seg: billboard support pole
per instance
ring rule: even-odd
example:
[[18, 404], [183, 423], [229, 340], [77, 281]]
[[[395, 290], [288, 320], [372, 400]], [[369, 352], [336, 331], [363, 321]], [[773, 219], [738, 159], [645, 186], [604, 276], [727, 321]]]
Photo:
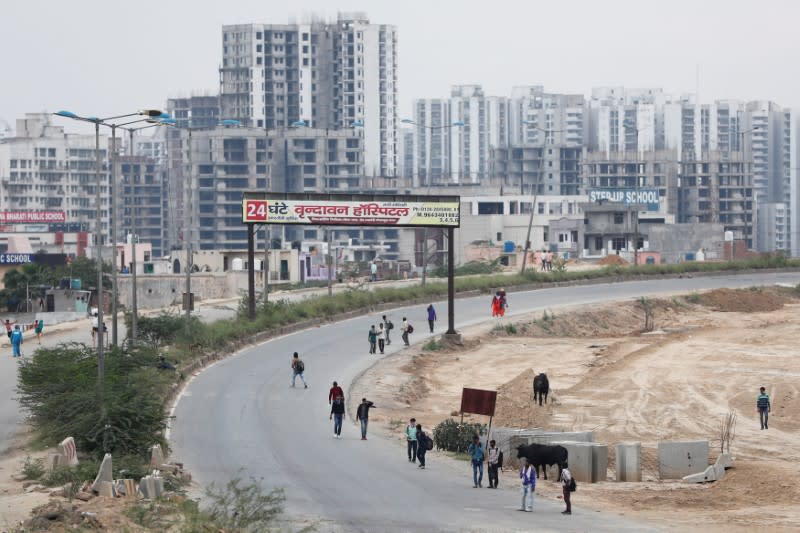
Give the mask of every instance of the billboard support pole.
[[248, 230], [247, 234], [248, 238], [248, 306], [248, 317], [251, 321], [255, 319], [255, 271], [254, 267], [255, 259], [255, 247], [254, 236], [255, 228], [254, 224], [248, 224]]
[[455, 314], [454, 304], [455, 296], [455, 292], [454, 273], [455, 269], [454, 262], [454, 227], [447, 227], [448, 235], [448, 319], [448, 329], [446, 333], [448, 335], [456, 335], [457, 333], [454, 326]]

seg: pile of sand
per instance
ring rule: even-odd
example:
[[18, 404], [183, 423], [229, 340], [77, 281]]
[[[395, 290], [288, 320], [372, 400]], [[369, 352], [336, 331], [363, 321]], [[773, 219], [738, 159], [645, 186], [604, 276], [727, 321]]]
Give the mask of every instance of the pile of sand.
[[605, 266], [608, 265], [628, 265], [629, 263], [624, 259], [617, 255], [607, 255], [601, 259], [597, 264]]

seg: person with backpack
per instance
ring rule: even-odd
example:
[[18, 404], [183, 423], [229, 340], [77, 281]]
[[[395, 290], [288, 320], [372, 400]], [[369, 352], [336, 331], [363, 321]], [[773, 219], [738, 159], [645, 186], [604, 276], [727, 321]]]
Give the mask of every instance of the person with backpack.
[[407, 442], [408, 461], [414, 463], [415, 463], [418, 455], [417, 425], [415, 418], [411, 418], [405, 430], [405, 435]]
[[570, 499], [571, 493], [576, 490], [576, 483], [571, 473], [568, 468], [568, 463], [564, 461], [561, 474], [562, 490], [563, 498], [567, 508], [561, 513], [567, 515], [571, 515], [571, 503]]
[[291, 366], [293, 373], [291, 388], [295, 387], [295, 382], [297, 377], [301, 377], [300, 378], [304, 385], [304, 388], [308, 389], [308, 386], [304, 379], [304, 369], [305, 371], [304, 363], [299, 357], [298, 352], [294, 352], [293, 357], [291, 362]]
[[473, 482], [474, 480], [473, 488], [477, 488], [482, 487], [484, 453], [480, 439], [480, 438], [477, 434], [473, 436], [473, 442], [468, 446], [467, 453], [471, 456], [471, 460], [473, 471]]
[[331, 405], [331, 413], [328, 420], [334, 419], [334, 438], [341, 439], [341, 431], [343, 418], [345, 411], [345, 406], [343, 396], [339, 395], [335, 399]]
[[765, 387], [761, 387], [759, 396], [757, 398], [757, 410], [760, 416], [761, 430], [768, 429], [768, 416], [771, 409], [770, 401], [770, 397], [766, 392]]
[[[522, 498], [520, 511], [532, 512], [534, 504], [534, 495], [536, 484], [537, 473], [524, 456], [521, 460], [521, 465], [519, 475], [522, 482], [521, 492]], [[529, 499], [529, 505], [526, 505]]]
[[489, 488], [493, 488], [496, 489], [498, 485], [498, 472], [501, 467], [502, 469], [503, 457], [502, 451], [497, 448], [495, 440], [491, 440], [487, 452], [487, 462], [489, 482]]
[[432, 303], [427, 308], [427, 314], [430, 331], [432, 334], [434, 331], [434, 324], [437, 319], [436, 311]]
[[409, 334], [413, 333], [413, 327], [409, 323], [406, 317], [403, 317], [402, 322], [401, 328], [402, 334], [401, 336], [404, 342], [405, 346], [410, 346], [409, 339]]
[[378, 337], [378, 334], [376, 330], [374, 325], [372, 325], [368, 333], [368, 340], [370, 348], [369, 351], [370, 354], [376, 354], [376, 349]]
[[356, 414], [356, 420], [360, 422], [361, 432], [361, 440], [367, 440], [367, 429], [368, 425], [369, 409], [375, 407], [373, 402], [369, 401], [365, 398], [362, 398], [362, 402], [358, 406]]
[[386, 333], [384, 328], [384, 324], [381, 322], [378, 329], [377, 336], [378, 347], [382, 355], [384, 352], [386, 341]]
[[387, 319], [387, 315], [382, 315], [382, 321], [383, 321], [386, 338], [386, 345], [391, 345], [390, 333], [392, 329], [393, 331], [394, 326], [391, 320]]
[[425, 469], [426, 463], [426, 454], [428, 450], [432, 449], [432, 438], [423, 432], [421, 424], [417, 424], [415, 433], [418, 444], [417, 451], [417, 457], [419, 460], [419, 469]]
[[19, 325], [15, 325], [12, 333], [10, 339], [12, 347], [12, 356], [16, 358], [22, 356], [21, 351], [21, 346], [23, 342], [23, 335], [20, 329]]
[[35, 321], [34, 326], [34, 332], [37, 338], [38, 342], [38, 344], [41, 344], [41, 340], [43, 332], [44, 323], [45, 322], [41, 319]]

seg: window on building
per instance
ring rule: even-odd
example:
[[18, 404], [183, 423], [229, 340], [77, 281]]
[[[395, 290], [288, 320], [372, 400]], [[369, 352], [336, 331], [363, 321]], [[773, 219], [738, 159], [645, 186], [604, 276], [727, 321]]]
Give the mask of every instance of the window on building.
[[624, 214], [622, 213], [614, 213], [614, 224], [623, 224], [624, 222]]
[[617, 237], [612, 240], [612, 249], [617, 251], [625, 249], [626, 245], [626, 241], [624, 237]]

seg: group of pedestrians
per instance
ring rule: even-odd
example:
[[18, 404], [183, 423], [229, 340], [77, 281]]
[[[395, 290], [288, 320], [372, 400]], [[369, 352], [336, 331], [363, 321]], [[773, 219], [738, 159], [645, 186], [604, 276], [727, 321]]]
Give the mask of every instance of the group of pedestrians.
[[[484, 462], [488, 466], [489, 488], [497, 489], [499, 482], [499, 472], [503, 465], [503, 452], [498, 448], [495, 440], [489, 440], [489, 449], [485, 451], [479, 437], [476, 433], [467, 449], [471, 462], [473, 477], [473, 488], [481, 488], [484, 471]], [[520, 460], [519, 478], [521, 483], [521, 502], [520, 511], [532, 512], [534, 507], [534, 500], [537, 477], [537, 471], [523, 456]], [[562, 493], [566, 508], [561, 514], [571, 515], [571, 505], [570, 496], [573, 489], [572, 476], [566, 461], [562, 466], [561, 477]]]
[[36, 337], [39, 345], [43, 334], [44, 320], [36, 319], [32, 325], [22, 326], [18, 323], [12, 324], [10, 320], [6, 319], [3, 324], [6, 330], [8, 338], [12, 348], [12, 357], [17, 358], [22, 358], [22, 346], [24, 341], [24, 337], [23, 333], [24, 329], [32, 329]]
[[553, 253], [552, 251], [543, 250], [539, 255], [540, 268], [542, 272], [548, 272], [552, 271]]
[[[345, 411], [345, 406], [344, 391], [337, 381], [333, 381], [329, 394], [328, 400], [331, 407], [329, 419], [334, 421], [334, 438], [340, 439]], [[367, 440], [367, 432], [369, 417], [369, 410], [375, 407], [374, 403], [363, 397], [361, 402], [358, 406], [356, 412], [356, 419], [360, 424], [361, 436], [361, 440]]]
[[417, 423], [416, 418], [410, 418], [409, 423], [406, 427], [404, 434], [407, 444], [407, 449], [408, 461], [413, 464], [419, 461], [418, 469], [426, 469], [426, 455], [428, 450], [432, 449], [433, 445], [433, 441], [431, 437], [424, 432], [421, 424]]
[[506, 290], [502, 288], [496, 292], [492, 299], [491, 304], [491, 311], [493, 317], [503, 317], [508, 306]]
[[[391, 345], [391, 334], [395, 327], [394, 323], [384, 314], [377, 325], [371, 325], [368, 334], [369, 354], [384, 354], [387, 346]], [[413, 326], [409, 323], [408, 318], [404, 316], [400, 325], [401, 337], [405, 346], [410, 346], [410, 340], [409, 335], [414, 332]], [[434, 332], [434, 323], [437, 319], [435, 309], [431, 303], [427, 309], [430, 331]]]

